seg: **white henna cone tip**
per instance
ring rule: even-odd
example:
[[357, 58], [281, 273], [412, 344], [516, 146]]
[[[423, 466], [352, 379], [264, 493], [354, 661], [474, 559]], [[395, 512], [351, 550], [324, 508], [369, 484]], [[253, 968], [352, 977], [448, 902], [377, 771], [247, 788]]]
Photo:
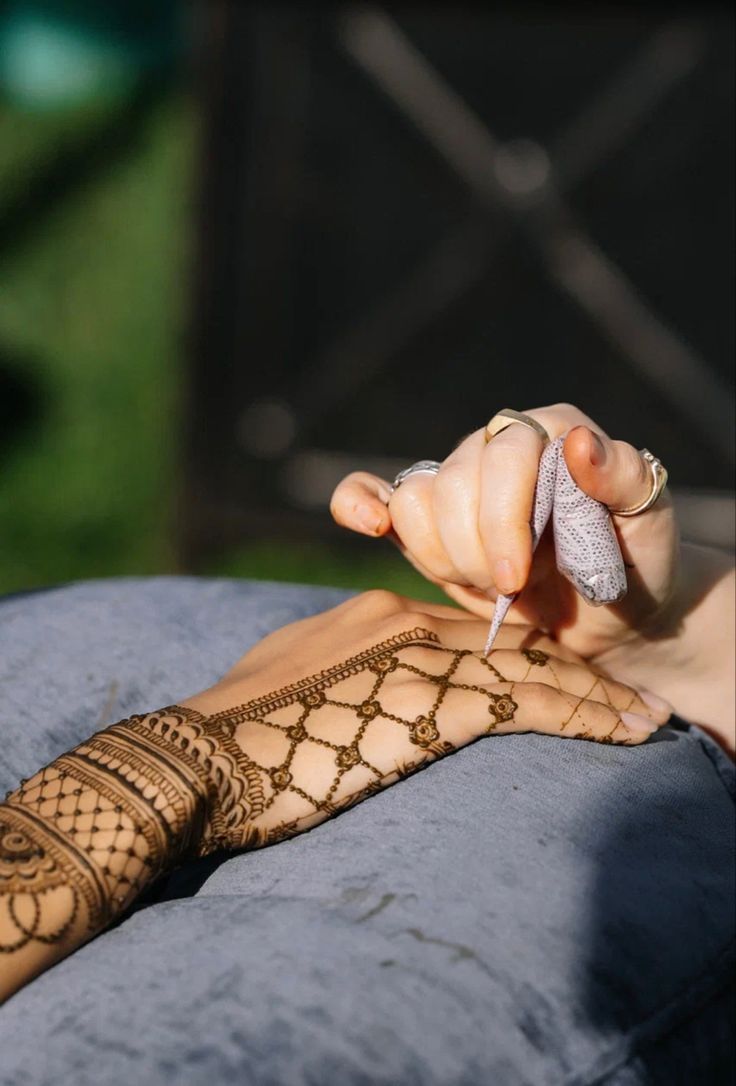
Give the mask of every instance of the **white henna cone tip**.
[[491, 651], [495, 639], [504, 619], [506, 616], [515, 596], [499, 596], [496, 601], [493, 618], [490, 627], [483, 655], [487, 657]]

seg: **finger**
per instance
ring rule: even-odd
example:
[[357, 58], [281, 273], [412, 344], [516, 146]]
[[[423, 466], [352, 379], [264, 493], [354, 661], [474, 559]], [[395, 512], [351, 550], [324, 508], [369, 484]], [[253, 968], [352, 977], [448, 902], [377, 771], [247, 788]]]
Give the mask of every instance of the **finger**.
[[390, 498], [389, 510], [398, 544], [404, 555], [422, 572], [434, 581], [462, 583], [464, 579], [462, 572], [457, 568], [448, 554], [438, 530], [434, 509], [433, 492], [437, 477], [426, 473], [418, 473], [407, 478]]
[[372, 536], [383, 536], [391, 529], [391, 519], [387, 508], [391, 493], [390, 484], [379, 477], [363, 472], [355, 472], [343, 479], [333, 493], [330, 504], [330, 511], [335, 521], [343, 527]]
[[573, 429], [565, 440], [564, 453], [567, 465], [573, 478], [585, 493], [606, 505], [613, 511], [634, 506], [645, 500], [652, 491], [652, 479], [650, 470], [640, 453], [631, 445], [625, 442], [613, 440], [601, 433], [584, 426], [580, 426]]
[[[527, 625], [504, 625], [499, 631], [495, 644], [498, 649], [538, 649], [561, 660], [577, 663], [582, 662], [580, 657], [572, 651], [541, 632]], [[469, 649], [474, 652], [482, 653], [488, 635], [488, 623], [464, 616], [450, 623], [446, 620], [440, 621], [436, 628], [442, 645], [452, 649]], [[420, 603], [418, 607], [424, 610], [424, 605]]]
[[461, 573], [461, 582], [486, 591], [493, 585], [493, 579], [479, 529], [479, 511], [481, 496], [481, 469], [485, 444], [484, 430], [478, 430], [465, 439], [443, 463], [435, 480], [432, 495], [434, 520], [438, 534], [453, 565]]
[[516, 732], [529, 731], [569, 738], [589, 739], [605, 743], [637, 744], [645, 741], [658, 727], [657, 723], [633, 713], [617, 711], [609, 705], [593, 699], [586, 699], [565, 690], [556, 691], [542, 684], [526, 683], [513, 685], [513, 694], [519, 708], [514, 711], [513, 722], [499, 722], [494, 730], [505, 729]]
[[586, 699], [565, 690], [556, 690], [545, 683], [520, 683], [488, 684], [483, 693], [449, 690], [436, 714], [437, 724], [441, 735], [456, 743], [467, 742], [482, 735], [503, 735], [530, 731], [565, 738], [589, 739], [604, 743], [637, 744], [644, 742], [658, 727], [657, 723], [632, 713], [618, 711], [611, 706], [592, 699]]
[[574, 405], [567, 403], [558, 403], [538, 408], [531, 408], [523, 412], [533, 418], [543, 426], [551, 441], [575, 427], [583, 425], [602, 433], [601, 427]]
[[[486, 623], [490, 623], [494, 614], [495, 602], [498, 594], [494, 588], [484, 591], [468, 586], [464, 586], [447, 582], [438, 582], [449, 597], [464, 611], [482, 618]], [[512, 605], [506, 615], [504, 623], [524, 626], [528, 626], [528, 615], [520, 608]]]
[[625, 684], [594, 672], [586, 664], [563, 660], [538, 648], [517, 650], [502, 648], [493, 651], [488, 659], [471, 655], [463, 658], [452, 679], [453, 683], [483, 684], [489, 682], [489, 672], [500, 681], [543, 683], [557, 690], [563, 690], [578, 697], [608, 705], [617, 712], [634, 713], [662, 725], [671, 717], [671, 711], [665, 702], [656, 700], [645, 701], [637, 690]]
[[495, 586], [499, 592], [510, 595], [520, 591], [528, 578], [532, 556], [532, 534], [530, 525], [534, 493], [543, 443], [539, 435], [528, 426], [512, 425], [489, 441], [483, 452], [480, 492], [479, 524], [480, 534]]

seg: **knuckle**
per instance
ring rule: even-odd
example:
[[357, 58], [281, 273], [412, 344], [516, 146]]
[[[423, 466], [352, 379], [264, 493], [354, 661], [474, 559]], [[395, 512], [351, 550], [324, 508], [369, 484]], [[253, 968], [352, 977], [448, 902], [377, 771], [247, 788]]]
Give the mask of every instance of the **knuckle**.
[[505, 544], [508, 539], [523, 538], [528, 532], [528, 525], [523, 515], [516, 504], [510, 500], [500, 500], [485, 511], [480, 518], [481, 531], [503, 531]]
[[489, 462], [495, 469], [506, 468], [518, 460], [519, 452], [517, 439], [519, 435], [513, 433], [514, 428], [520, 431], [521, 427], [510, 427], [494, 437], [487, 447], [487, 457]]
[[638, 484], [645, 484], [648, 480], [648, 471], [647, 466], [643, 458], [638, 451], [631, 444], [624, 442], [618, 442], [617, 446], [622, 465], [626, 473], [632, 480]]
[[559, 698], [559, 692], [553, 687], [542, 682], [533, 682], [529, 683], [524, 683], [524, 687], [529, 706], [532, 712], [550, 711]]
[[[438, 620], [433, 616], [423, 612], [411, 611], [405, 607], [400, 610], [386, 615], [379, 620], [377, 632], [381, 641], [390, 639], [411, 630], [422, 629], [434, 634], [438, 634]], [[415, 658], [411, 663], [418, 663]], [[426, 655], [429, 659], [429, 649]]]
[[632, 449], [635, 459], [635, 470], [637, 482], [643, 485], [648, 485], [650, 477], [648, 469], [644, 459], [637, 451]]
[[[440, 629], [440, 620], [435, 616], [423, 611], [411, 613], [412, 622], [414, 626], [422, 628], [432, 633], [438, 634]], [[430, 670], [429, 665], [435, 659], [435, 655], [432, 650], [427, 649], [422, 650], [422, 657], [427, 670]]]
[[541, 454], [542, 442], [538, 435], [528, 427], [512, 426], [498, 435], [489, 444], [487, 450], [489, 464], [494, 472], [507, 478], [525, 474], [533, 469], [535, 476], [539, 458]]
[[356, 602], [359, 607], [372, 617], [381, 618], [403, 612], [406, 608], [406, 603], [403, 597], [389, 590], [383, 589], [371, 589], [356, 597]]
[[416, 484], [419, 477], [410, 477], [390, 495], [389, 506], [390, 511], [400, 511], [411, 507], [416, 504], [419, 497], [419, 489]]
[[444, 498], [448, 496], [464, 495], [468, 488], [467, 473], [461, 466], [446, 462], [442, 467], [435, 480], [436, 491]]
[[495, 553], [498, 549], [507, 550], [510, 546], [517, 550], [523, 550], [530, 544], [531, 534], [529, 525], [522, 513], [512, 503], [495, 504], [483, 509], [479, 521], [480, 537], [486, 552]]
[[391, 514], [401, 516], [408, 515], [417, 510], [422, 509], [428, 505], [430, 498], [433, 481], [428, 475], [417, 475], [409, 478], [396, 489], [389, 499], [388, 507]]

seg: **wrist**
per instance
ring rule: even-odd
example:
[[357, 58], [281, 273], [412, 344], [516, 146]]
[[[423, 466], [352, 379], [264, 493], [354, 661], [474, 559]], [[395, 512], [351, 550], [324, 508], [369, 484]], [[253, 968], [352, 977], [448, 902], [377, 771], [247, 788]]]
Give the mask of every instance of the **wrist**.
[[732, 557], [722, 552], [693, 544], [683, 544], [677, 580], [669, 599], [654, 620], [629, 641], [598, 656], [595, 661], [610, 674], [666, 698], [679, 715], [712, 731], [717, 739], [732, 752], [734, 745], [733, 671], [734, 665], [734, 570]]

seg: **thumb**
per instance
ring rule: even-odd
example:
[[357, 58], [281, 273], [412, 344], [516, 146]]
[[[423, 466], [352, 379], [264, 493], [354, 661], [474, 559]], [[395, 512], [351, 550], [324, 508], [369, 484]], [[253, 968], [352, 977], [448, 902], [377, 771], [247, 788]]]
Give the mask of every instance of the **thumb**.
[[566, 438], [563, 449], [568, 468], [575, 482], [585, 493], [606, 505], [613, 511], [632, 507], [645, 500], [651, 492], [652, 480], [645, 461], [633, 446], [625, 442], [612, 440], [602, 433], [594, 431], [585, 426], [579, 426], [572, 429]]
[[376, 537], [385, 535], [391, 528], [392, 524], [387, 505], [391, 492], [390, 484], [378, 477], [364, 472], [356, 472], [349, 475], [339, 483], [332, 496], [330, 504], [330, 511], [336, 523], [351, 530]]

